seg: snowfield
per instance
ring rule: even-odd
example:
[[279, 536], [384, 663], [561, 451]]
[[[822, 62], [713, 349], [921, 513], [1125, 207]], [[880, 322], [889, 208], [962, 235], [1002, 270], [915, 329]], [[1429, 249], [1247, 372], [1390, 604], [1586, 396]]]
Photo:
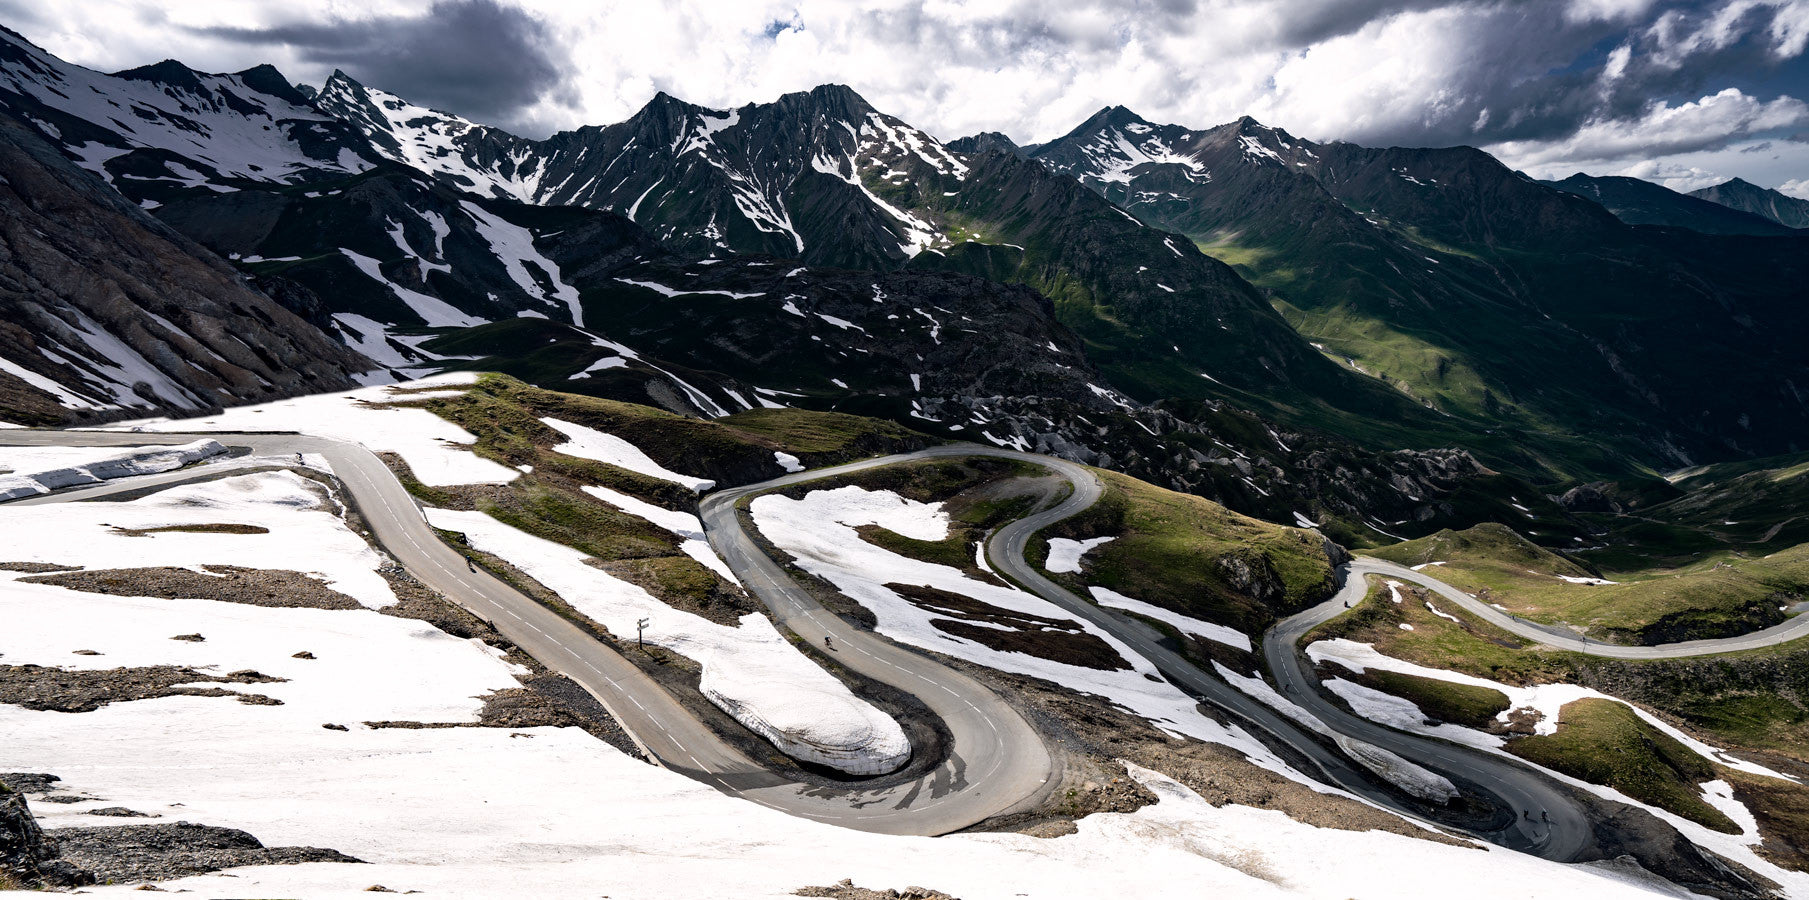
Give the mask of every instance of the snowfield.
[[[78, 502], [6, 507], [0, 518], [0, 561], [44, 563], [93, 569], [161, 567], [197, 568], [200, 564], [221, 564], [260, 569], [299, 570], [372, 609], [398, 602], [387, 582], [375, 572], [382, 558], [327, 508], [321, 487], [291, 472], [262, 472], [167, 489], [130, 502]], [[131, 532], [179, 525], [247, 525], [269, 529], [267, 534], [167, 531], [139, 535]]]
[[754, 612], [742, 617], [738, 627], [729, 627], [668, 606], [642, 589], [585, 564], [583, 552], [521, 532], [482, 513], [429, 508], [426, 517], [436, 527], [464, 533], [472, 547], [508, 560], [614, 635], [625, 638], [637, 635], [637, 620], [648, 619], [643, 639], [695, 661], [703, 668], [699, 689], [706, 698], [791, 756], [855, 774], [876, 774], [894, 770], [909, 758], [911, 745], [896, 721], [856, 696], [839, 680], [824, 671], [783, 638], [765, 616]]
[[654, 478], [679, 484], [699, 493], [715, 488], [715, 481], [676, 473], [659, 465], [633, 444], [621, 438], [581, 425], [549, 417], [539, 421], [566, 436], [567, 441], [553, 447], [553, 451], [571, 456], [599, 461]]
[[[1330, 660], [1358, 673], [1372, 668], [1498, 690], [1509, 698], [1510, 707], [1497, 717], [1505, 723], [1509, 714], [1525, 708], [1539, 714], [1534, 732], [1547, 735], [1557, 731], [1561, 707], [1578, 699], [1597, 698], [1624, 704], [1645, 722], [1716, 764], [1756, 775], [1794, 781], [1791, 777], [1733, 756], [1691, 736], [1634, 705], [1579, 685], [1559, 683], [1519, 687], [1447, 670], [1435, 669], [1381, 654], [1373, 645], [1341, 639], [1313, 642], [1305, 650], [1315, 664]], [[1637, 801], [1615, 790], [1534, 765], [1553, 778], [1608, 799], [1644, 809], [1678, 829], [1690, 841], [1736, 861], [1783, 885], [1788, 896], [1809, 896], [1809, 874], [1781, 869], [1753, 851], [1763, 839], [1750, 812], [1730, 795], [1722, 782], [1703, 783], [1704, 798], [1742, 827], [1740, 835], [1719, 833], [1668, 811]], [[1409, 700], [1334, 677], [1324, 685], [1346, 701], [1357, 714], [1399, 730], [1436, 737], [1506, 756], [1504, 737], [1449, 723], [1426, 726], [1424, 713]]]
[[1090, 586], [1089, 591], [1100, 606], [1122, 610], [1164, 622], [1185, 633], [1240, 649], [1246, 652], [1254, 652], [1251, 640], [1248, 636], [1233, 628], [1187, 616], [1141, 601], [1102, 587]]
[[[872, 524], [912, 539], [935, 541], [947, 538], [948, 519], [940, 503], [919, 503], [889, 491], [869, 491], [854, 485], [828, 490], [814, 490], [797, 500], [771, 493], [755, 498], [749, 506], [756, 526], [780, 551], [790, 554], [804, 571], [825, 579], [876, 616], [876, 631], [900, 643], [954, 656], [986, 667], [1045, 680], [1079, 692], [1099, 696], [1145, 719], [1164, 732], [1229, 746], [1247, 755], [1253, 762], [1325, 792], [1331, 790], [1302, 776], [1239, 727], [1223, 725], [1199, 712], [1196, 701], [1162, 678], [1152, 663], [1105, 631], [1069, 616], [1063, 609], [1033, 594], [972, 579], [960, 570], [905, 557], [862, 540], [855, 528]], [[961, 595], [1001, 610], [1062, 621], [1105, 642], [1124, 662], [1124, 668], [1106, 671], [991, 647], [935, 628], [931, 620], [963, 618], [953, 610], [921, 608], [889, 588], [888, 584], [924, 586]], [[983, 627], [1007, 627], [981, 621]]]
[[108, 447], [0, 447], [0, 471], [9, 474], [0, 474], [0, 502], [47, 493], [65, 487], [93, 484], [116, 478], [165, 472], [225, 453], [225, 448], [216, 441], [206, 439], [179, 446], [155, 445], [128, 448]]
[[[1450, 847], [1385, 833], [1322, 830], [1269, 810], [1212, 805], [1157, 772], [1129, 769], [1160, 801], [1135, 813], [1090, 815], [1073, 835], [1047, 840], [1012, 834], [965, 834], [941, 838], [892, 837], [848, 830], [777, 813], [627, 756], [577, 728], [371, 729], [364, 721], [473, 722], [489, 693], [515, 687], [521, 671], [481, 642], [457, 639], [422, 622], [361, 610], [273, 608], [212, 601], [111, 596], [23, 582], [24, 572], [0, 571], [0, 661], [76, 668], [182, 664], [207, 673], [254, 669], [287, 681], [221, 686], [280, 700], [282, 705], [247, 705], [225, 697], [178, 696], [114, 704], [76, 715], [0, 704], [0, 770], [56, 773], [89, 802], [34, 805], [47, 827], [110, 825], [87, 811], [117, 805], [163, 818], [246, 829], [267, 844], [332, 847], [369, 863], [249, 867], [164, 884], [204, 896], [361, 897], [372, 884], [439, 897], [520, 896], [556, 898], [783, 898], [805, 885], [830, 885], [843, 878], [880, 890], [921, 883], [969, 900], [1017, 898], [1146, 898], [1171, 894], [1177, 884], [1209, 896], [1445, 898], [1457, 884], [1474, 900], [1532, 896], [1651, 897], [1634, 875], [1559, 865], [1503, 850]], [[230, 564], [284, 568], [303, 558], [369, 607], [394, 599], [371, 588], [382, 557], [360, 544], [296, 475], [259, 472], [137, 500], [12, 508], [0, 517], [0, 549], [61, 527], [64, 539], [46, 553], [59, 562], [97, 566]], [[162, 533], [140, 538], [114, 537], [102, 521], [120, 525], [258, 523], [267, 534]], [[517, 560], [542, 567], [535, 577], [553, 578], [552, 550]], [[137, 896], [134, 884], [87, 887], [94, 896]], [[198, 631], [203, 642], [172, 641], [168, 636]], [[755, 675], [793, 680], [788, 670]]]
[[382, 406], [455, 396], [477, 380], [477, 372], [455, 372], [387, 386], [370, 387], [339, 393], [306, 396], [259, 405], [232, 408], [216, 415], [185, 419], [158, 419], [112, 425], [107, 430], [135, 429], [162, 432], [213, 431], [279, 432], [292, 431], [361, 444], [372, 451], [396, 453], [408, 463], [416, 478], [426, 485], [504, 484], [520, 476], [519, 471], [483, 458], [466, 448], [476, 439], [469, 432], [425, 409]]
[[1057, 573], [1080, 573], [1082, 556], [1092, 549], [1116, 539], [1109, 536], [1082, 540], [1062, 538], [1048, 538], [1048, 552], [1044, 567], [1046, 571]]

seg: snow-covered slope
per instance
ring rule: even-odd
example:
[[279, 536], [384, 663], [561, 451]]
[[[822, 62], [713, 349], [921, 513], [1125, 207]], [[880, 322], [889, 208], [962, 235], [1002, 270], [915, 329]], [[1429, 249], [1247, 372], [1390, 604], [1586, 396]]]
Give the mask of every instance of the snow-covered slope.
[[620, 212], [681, 247], [766, 253], [840, 265], [894, 264], [950, 240], [933, 222], [878, 194], [889, 187], [914, 186], [926, 175], [957, 185], [968, 166], [931, 136], [873, 108], [846, 86], [829, 85], [734, 110], [712, 110], [660, 94], [630, 120], [606, 127], [587, 127], [535, 142], [415, 104], [335, 72], [319, 95], [320, 106], [362, 131], [383, 154], [470, 190], [546, 205], [575, 205]]
[[21, 424], [49, 424], [114, 417], [124, 413], [197, 412], [219, 406], [350, 386], [350, 376], [370, 369], [372, 363], [343, 347], [247, 284], [206, 250], [160, 224], [15, 120], [0, 114], [0, 246], [7, 248], [0, 255], [0, 420]]
[[1196, 130], [1179, 125], [1150, 123], [1122, 105], [1103, 109], [1061, 138], [1026, 150], [1029, 155], [1052, 169], [1072, 176], [1122, 206], [1141, 215], [1140, 207], [1154, 207], [1162, 213], [1151, 220], [1166, 226], [1213, 180], [1213, 172], [1235, 169], [1300, 169], [1316, 159], [1314, 145], [1247, 117], [1212, 129]]
[[275, 69], [266, 65], [231, 74], [200, 73], [172, 60], [107, 75], [59, 60], [9, 30], [0, 29], [0, 107], [28, 121], [91, 170], [117, 184], [124, 180], [160, 180], [230, 190], [222, 182], [234, 179], [287, 182], [367, 170], [378, 160], [366, 141], [337, 119], [318, 110]]
[[[1178, 883], [1206, 895], [1257, 898], [1371, 896], [1443, 898], [1459, 883], [1474, 900], [1532, 896], [1651, 897], [1624, 874], [1551, 863], [1509, 851], [1448, 846], [1387, 833], [1320, 830], [1278, 812], [1212, 804], [1155, 771], [1128, 770], [1161, 801], [1135, 813], [1090, 815], [1072, 835], [1050, 839], [999, 833], [922, 838], [871, 834], [786, 816], [629, 757], [575, 727], [474, 727], [487, 694], [516, 687], [523, 671], [477, 640], [460, 640], [424, 622], [362, 609], [279, 608], [208, 600], [111, 596], [27, 581], [25, 573], [0, 570], [0, 657], [8, 662], [86, 670], [167, 664], [220, 673], [254, 670], [282, 681], [212, 685], [281, 702], [248, 704], [226, 696], [175, 696], [113, 703], [93, 712], [70, 713], [0, 705], [9, 768], [62, 775], [61, 794], [104, 799], [32, 805], [48, 829], [109, 823], [89, 811], [118, 805], [147, 814], [248, 830], [268, 844], [332, 847], [367, 863], [246, 867], [162, 885], [207, 896], [361, 897], [370, 886], [440, 897], [496, 897], [531, 892], [545, 898], [787, 897], [806, 885], [831, 885], [844, 878], [881, 890], [920, 884], [964, 898], [1145, 898], [1170, 894]], [[372, 608], [390, 600], [376, 585], [378, 559], [345, 550], [358, 537], [305, 495], [306, 482], [286, 474], [263, 474], [204, 486], [150, 502], [71, 504], [58, 522], [77, 543], [105, 535], [118, 514], [169, 524], [242, 521], [270, 528], [267, 534], [179, 534], [114, 540], [80, 560], [89, 566], [241, 564], [234, 547], [267, 566], [290, 567], [298, 546], [343, 559], [339, 588]], [[0, 546], [43, 521], [0, 516]], [[94, 896], [139, 896], [137, 884], [85, 887]], [[363, 722], [424, 722], [466, 727], [371, 728]], [[168, 636], [200, 630], [204, 641], [172, 641]]]
[[92, 484], [111, 479], [170, 471], [226, 452], [222, 445], [210, 439], [203, 439], [184, 445], [154, 445], [128, 448], [110, 447], [0, 447], [0, 501], [38, 495], [69, 486]]
[[366, 136], [381, 154], [481, 195], [531, 201], [537, 196], [543, 161], [534, 143], [495, 128], [474, 123], [454, 114], [418, 106], [392, 93], [362, 85], [337, 69], [313, 99], [320, 110], [349, 123]]

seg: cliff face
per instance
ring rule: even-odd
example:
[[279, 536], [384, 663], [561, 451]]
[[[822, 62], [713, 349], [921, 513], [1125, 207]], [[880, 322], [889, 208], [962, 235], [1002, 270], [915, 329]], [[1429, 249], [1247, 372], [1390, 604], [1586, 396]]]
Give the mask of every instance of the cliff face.
[[0, 117], [0, 406], [0, 421], [32, 425], [66, 424], [160, 414], [184, 414], [354, 386], [353, 376], [375, 366], [244, 283], [237, 273], [196, 244], [165, 227], [94, 176], [76, 166], [15, 119]]

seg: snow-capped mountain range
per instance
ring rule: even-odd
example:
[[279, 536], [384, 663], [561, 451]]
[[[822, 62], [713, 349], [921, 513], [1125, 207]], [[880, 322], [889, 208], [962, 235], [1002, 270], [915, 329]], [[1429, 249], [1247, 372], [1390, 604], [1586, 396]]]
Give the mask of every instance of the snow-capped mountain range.
[[[0, 36], [0, 107], [128, 198], [236, 265], [259, 289], [378, 362], [386, 378], [437, 362], [430, 331], [536, 316], [594, 331], [636, 278], [623, 270], [666, 252], [693, 258], [731, 254], [874, 272], [941, 271], [1029, 285], [1054, 301], [1052, 315], [1082, 338], [1103, 387], [1140, 400], [1231, 401], [1305, 425], [1342, 429], [1380, 416], [1424, 440], [1451, 425], [1487, 434], [1502, 417], [1559, 439], [1543, 452], [1565, 454], [1606, 415], [1630, 437], [1617, 451], [1640, 457], [1789, 449], [1781, 441], [1809, 412], [1787, 387], [1805, 376], [1776, 338], [1793, 330], [1786, 251], [1741, 247], [1780, 277], [1731, 282], [1715, 269], [1733, 258], [1690, 238], [1663, 238], [1629, 228], [1599, 206], [1530, 181], [1477, 150], [1375, 149], [1301, 139], [1248, 118], [1206, 129], [1151, 122], [1109, 106], [1060, 139], [1021, 149], [999, 134], [946, 142], [882, 112], [847, 87], [832, 84], [731, 110], [706, 109], [661, 93], [627, 121], [532, 140], [415, 103], [336, 72], [317, 92], [293, 86], [267, 65], [232, 74], [197, 73], [172, 60], [107, 76], [65, 63], [9, 32]], [[1625, 309], [1655, 295], [1689, 324], [1632, 334]], [[1743, 390], [1705, 392], [1703, 372], [1743, 358]], [[1696, 285], [1718, 283], [1742, 297], [1737, 312]], [[1553, 303], [1585, 282], [1611, 286], [1576, 302]], [[1547, 377], [1559, 359], [1577, 375], [1556, 391]], [[832, 364], [818, 387], [846, 381]], [[1500, 347], [1517, 329], [1536, 338]]]
[[358, 83], [337, 71], [319, 92], [318, 106], [360, 129], [383, 154], [468, 190], [540, 205], [576, 205], [619, 212], [675, 244], [700, 251], [729, 250], [808, 259], [845, 255], [844, 246], [859, 246], [848, 262], [898, 262], [950, 239], [929, 222], [880, 198], [865, 184], [931, 174], [959, 181], [968, 167], [931, 136], [873, 108], [847, 87], [833, 85], [734, 110], [712, 110], [661, 93], [627, 122], [560, 133], [542, 142], [523, 139]]

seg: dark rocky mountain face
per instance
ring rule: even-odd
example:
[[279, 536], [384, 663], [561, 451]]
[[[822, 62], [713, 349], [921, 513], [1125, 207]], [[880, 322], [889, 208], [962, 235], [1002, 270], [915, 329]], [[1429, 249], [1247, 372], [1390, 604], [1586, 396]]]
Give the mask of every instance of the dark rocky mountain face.
[[586, 325], [577, 272], [620, 265], [635, 256], [658, 252], [656, 244], [642, 231], [614, 214], [568, 208], [544, 208], [461, 193], [412, 169], [388, 163], [358, 175], [303, 185], [260, 185], [228, 193], [180, 188], [166, 190], [155, 215], [236, 263], [261, 289], [403, 378], [439, 360], [418, 348], [436, 329], [467, 327], [515, 317], [536, 317]]
[[1553, 188], [1582, 196], [1597, 202], [1628, 224], [1680, 227], [1707, 234], [1758, 235], [1795, 235], [1797, 231], [1761, 215], [1740, 211], [1710, 200], [1676, 192], [1662, 186], [1634, 178], [1619, 176], [1590, 176], [1578, 173], [1560, 181], [1542, 182]]
[[1772, 189], [1764, 188], [1736, 178], [1724, 183], [1690, 192], [1690, 196], [1706, 200], [1734, 209], [1760, 216], [1787, 227], [1798, 229], [1809, 229], [1809, 201], [1789, 196]]
[[1157, 233], [1073, 182], [1027, 162], [997, 136], [973, 142], [973, 153], [957, 153], [923, 132], [875, 110], [851, 90], [832, 85], [731, 111], [707, 110], [661, 94], [629, 121], [526, 142], [334, 76], [322, 91], [322, 105], [371, 135], [385, 153], [459, 186], [541, 204], [567, 204], [615, 211], [632, 219], [680, 254], [741, 253], [799, 259], [813, 266], [876, 270], [948, 271], [1028, 284], [1056, 300], [1057, 318], [1080, 332], [1106, 377], [1140, 398], [1234, 396], [1247, 403], [1270, 404], [1284, 416], [1303, 408], [1333, 407], [1337, 415], [1358, 416], [1380, 411], [1411, 420], [1422, 413], [1386, 388], [1341, 370], [1310, 349], [1242, 278], [1177, 235]]
[[320, 104], [367, 134], [384, 154], [469, 190], [545, 205], [574, 205], [615, 211], [641, 224], [674, 249], [696, 253], [729, 251], [779, 256], [844, 267], [891, 268], [926, 247], [948, 243], [948, 237], [905, 210], [889, 209], [866, 189], [862, 175], [881, 171], [958, 177], [965, 167], [930, 136], [875, 110], [851, 90], [834, 84], [735, 110], [710, 110], [661, 94], [625, 123], [560, 133], [544, 141], [529, 141], [418, 106], [336, 74], [321, 91]]
[[1004, 133], [988, 131], [950, 141], [945, 146], [951, 152], [967, 155], [996, 151], [1014, 155], [1025, 155], [1030, 148], [1021, 148]]
[[1308, 142], [1246, 119], [1205, 131], [1154, 125], [1115, 107], [1032, 153], [1052, 169], [1069, 173], [1150, 223], [1181, 231], [1249, 276], [1298, 330], [1327, 353], [1447, 414], [1451, 426], [1470, 432], [1459, 441], [1527, 471], [1576, 472], [1784, 451], [1800, 440], [1808, 410], [1790, 387], [1809, 376], [1782, 336], [1799, 327], [1802, 238], [1732, 238], [1631, 228], [1598, 205], [1525, 179], [1478, 150], [1383, 150]]
[[[805, 405], [887, 416], [928, 431], [1039, 450], [1137, 472], [1275, 518], [1305, 510], [1350, 534], [1444, 523], [1475, 505], [1456, 500], [1493, 474], [1458, 454], [1380, 453], [1255, 416], [1211, 398], [1229, 396], [1293, 413], [1369, 409], [1400, 419], [1400, 397], [1321, 359], [1242, 278], [1177, 235], [1157, 231], [992, 135], [957, 153], [835, 85], [732, 111], [711, 111], [662, 96], [628, 122], [530, 142], [335, 76], [317, 95], [293, 88], [266, 66], [233, 76], [202, 75], [172, 62], [107, 77], [68, 66], [17, 41], [10, 108], [145, 209], [235, 264], [254, 286], [401, 377], [447, 366], [502, 369], [539, 384], [712, 416], [756, 406]], [[150, 125], [134, 127], [77, 103], [51, 110], [60, 85], [78, 84]], [[168, 135], [168, 104], [206, 120], [181, 143]], [[1179, 400], [1151, 408], [1114, 389]], [[249, 145], [285, 165], [246, 162]], [[308, 342], [319, 332], [285, 319]], [[64, 139], [91, 125], [99, 137]]]
[[240, 276], [205, 250], [161, 224], [15, 120], [0, 118], [0, 326], [0, 419], [17, 424], [60, 424], [172, 413], [192, 414], [216, 408], [354, 386], [353, 376], [372, 368], [371, 362], [334, 341], [243, 282]]
[[64, 62], [0, 27], [0, 107], [136, 201], [141, 187], [174, 184], [228, 189], [237, 181], [292, 183], [366, 170], [382, 159], [356, 130], [316, 108], [274, 69], [264, 65], [233, 74], [198, 73], [172, 60], [108, 76]]

